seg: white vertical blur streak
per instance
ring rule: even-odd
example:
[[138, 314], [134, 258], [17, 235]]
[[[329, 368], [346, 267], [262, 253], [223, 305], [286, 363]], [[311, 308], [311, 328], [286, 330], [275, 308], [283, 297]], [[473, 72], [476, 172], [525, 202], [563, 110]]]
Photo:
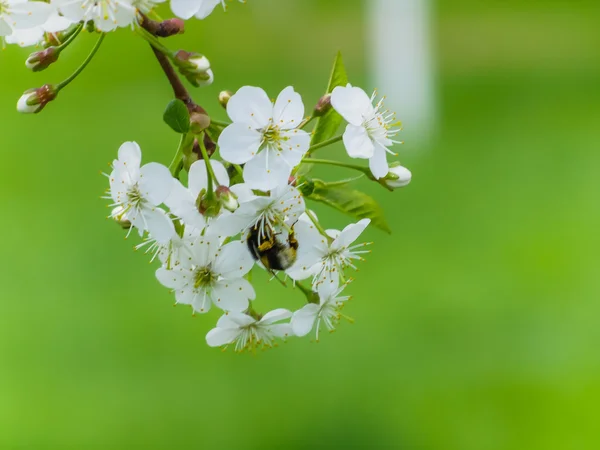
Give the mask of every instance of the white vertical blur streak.
[[435, 100], [432, 51], [431, 46], [431, 0], [365, 0], [369, 11], [369, 20], [371, 77], [380, 94], [387, 96], [386, 107], [397, 112], [398, 119], [402, 121], [404, 130], [400, 139], [421, 141], [430, 138], [435, 131]]

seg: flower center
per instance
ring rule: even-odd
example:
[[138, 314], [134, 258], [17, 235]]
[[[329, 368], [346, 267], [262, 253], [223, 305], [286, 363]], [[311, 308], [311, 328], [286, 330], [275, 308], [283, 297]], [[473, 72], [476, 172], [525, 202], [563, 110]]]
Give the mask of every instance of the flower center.
[[140, 206], [143, 202], [144, 200], [142, 195], [137, 184], [135, 184], [127, 193], [128, 197], [128, 201], [132, 206], [136, 207]]
[[215, 278], [210, 266], [206, 266], [197, 269], [195, 273], [194, 286], [196, 289], [201, 288], [205, 288], [211, 286]]
[[280, 128], [278, 126], [271, 123], [263, 130], [264, 142], [268, 144], [277, 145], [281, 140]]
[[[394, 136], [400, 132], [401, 123], [396, 120], [396, 114], [384, 108], [384, 98], [382, 98], [375, 106], [373, 113], [370, 116], [364, 117], [363, 125], [371, 139], [376, 140], [386, 139]], [[376, 95], [376, 91], [371, 98], [374, 100]]]

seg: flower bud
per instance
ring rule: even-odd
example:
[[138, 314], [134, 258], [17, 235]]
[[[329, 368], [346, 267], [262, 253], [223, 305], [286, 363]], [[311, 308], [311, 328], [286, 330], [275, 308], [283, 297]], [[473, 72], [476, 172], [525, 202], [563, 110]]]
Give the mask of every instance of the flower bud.
[[207, 72], [188, 75], [186, 77], [190, 83], [196, 87], [201, 87], [208, 86], [212, 84], [214, 80], [214, 76], [212, 70], [208, 69], [210, 70], [205, 71]]
[[219, 92], [219, 95], [218, 100], [221, 106], [225, 109], [227, 108], [227, 105], [230, 99], [233, 95], [234, 94], [230, 91], [225, 91]]
[[221, 211], [222, 203], [214, 193], [207, 194], [204, 188], [200, 193], [196, 202], [198, 210], [202, 215], [209, 218], [213, 218], [218, 216]]
[[185, 23], [182, 19], [176, 18], [168, 19], [160, 22], [149, 19], [146, 15], [140, 15], [140, 25], [145, 29], [155, 36], [164, 38], [173, 36], [179, 34], [183, 34], [185, 30]]
[[60, 54], [60, 50], [56, 47], [52, 46], [47, 49], [30, 54], [25, 63], [26, 67], [31, 70], [35, 72], [41, 71], [49, 67], [53, 63], [57, 61]]
[[402, 166], [398, 165], [390, 168], [388, 173], [384, 180], [385, 185], [391, 188], [398, 188], [403, 187], [409, 184], [411, 180], [412, 176], [411, 172], [406, 168]]
[[212, 72], [210, 69], [210, 62], [206, 57], [198, 53], [193, 53], [182, 50], [180, 50], [174, 53], [174, 63], [178, 68], [182, 75], [184, 75], [190, 83], [196, 87], [206, 86], [212, 84], [214, 77]]
[[211, 121], [209, 116], [205, 114], [194, 112], [190, 113], [190, 131], [195, 134], [199, 134], [210, 126]]
[[303, 177], [299, 177], [296, 181], [296, 184], [295, 184], [303, 196], [307, 197], [309, 196], [314, 192], [315, 188], [315, 182], [312, 180], [308, 178]]
[[219, 200], [224, 208], [232, 212], [236, 210], [239, 206], [238, 202], [237, 197], [228, 187], [220, 185], [216, 190], [216, 195]]
[[180, 50], [174, 53], [174, 63], [182, 70], [193, 72], [202, 73], [206, 72], [211, 68], [210, 63], [208, 59], [204, 56], [198, 53], [194, 53], [183, 50]]
[[58, 92], [53, 85], [47, 84], [39, 88], [27, 90], [19, 99], [17, 105], [17, 111], [23, 113], [39, 113], [46, 105], [48, 103], [56, 98]]
[[325, 94], [318, 102], [316, 106], [313, 113], [315, 117], [320, 117], [324, 115], [332, 108], [331, 101], [331, 94]]

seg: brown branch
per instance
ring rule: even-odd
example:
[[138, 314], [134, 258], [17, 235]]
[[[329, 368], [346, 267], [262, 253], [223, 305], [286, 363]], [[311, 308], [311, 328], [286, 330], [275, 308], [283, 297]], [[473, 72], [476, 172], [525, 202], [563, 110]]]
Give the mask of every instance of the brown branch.
[[161, 67], [173, 89], [174, 96], [178, 99], [182, 100], [187, 105], [194, 103], [184, 85], [166, 56], [162, 52], [151, 45], [151, 47]]

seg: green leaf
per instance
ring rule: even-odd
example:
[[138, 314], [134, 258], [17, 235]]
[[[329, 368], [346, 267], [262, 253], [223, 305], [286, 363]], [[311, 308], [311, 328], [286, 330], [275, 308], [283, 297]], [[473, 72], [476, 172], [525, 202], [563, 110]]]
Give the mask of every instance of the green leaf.
[[190, 115], [187, 107], [184, 102], [178, 99], [173, 99], [167, 106], [163, 115], [163, 119], [175, 132], [183, 134], [189, 132], [190, 128]]
[[391, 230], [385, 219], [383, 210], [379, 204], [370, 196], [346, 186], [341, 186], [329, 187], [320, 183], [315, 185], [314, 191], [306, 198], [320, 202], [349, 215], [359, 219], [367, 218], [371, 219], [373, 225], [390, 234]]
[[[318, 119], [315, 127], [313, 136], [311, 141], [311, 145], [317, 144], [333, 137], [337, 131], [342, 122], [342, 118], [332, 107], [328, 112]], [[341, 53], [338, 52], [333, 68], [326, 94], [331, 94], [335, 87], [342, 86], [346, 86], [348, 82], [348, 76], [343, 61]]]

